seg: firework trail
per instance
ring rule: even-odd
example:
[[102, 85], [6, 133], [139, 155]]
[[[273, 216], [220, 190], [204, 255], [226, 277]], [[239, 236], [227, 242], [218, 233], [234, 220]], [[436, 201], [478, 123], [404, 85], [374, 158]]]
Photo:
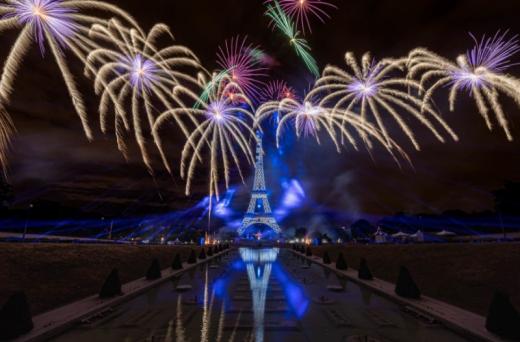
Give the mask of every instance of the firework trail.
[[[158, 115], [165, 111], [184, 105], [183, 101], [172, 94], [173, 88], [180, 84], [198, 85], [199, 79], [193, 76], [201, 69], [198, 59], [188, 48], [178, 45], [169, 45], [161, 49], [156, 46], [156, 41], [164, 36], [171, 38], [173, 37], [168, 27], [163, 24], [155, 24], [147, 35], [142, 35], [137, 29], [125, 28], [118, 20], [110, 20], [107, 26], [94, 24], [90, 32], [90, 36], [104, 42], [109, 47], [99, 47], [90, 52], [85, 61], [85, 74], [94, 73], [94, 92], [100, 96], [99, 108], [101, 129], [103, 133], [107, 132], [109, 110], [112, 108], [114, 113], [114, 129], [119, 150], [126, 156], [127, 151], [124, 133], [132, 128], [144, 162], [150, 172], [152, 172], [151, 161], [147, 146], [148, 136], [152, 134], [153, 126]], [[178, 117], [173, 118], [186, 136], [190, 134], [184, 122]], [[130, 111], [125, 110], [129, 107]]]
[[[278, 0], [281, 7], [286, 14], [297, 23], [299, 29], [305, 34], [312, 31], [310, 23], [310, 16], [313, 16], [318, 19], [323, 23], [331, 16], [326, 11], [326, 9], [336, 9], [337, 7], [331, 3], [324, 0]], [[268, 0], [264, 3], [270, 3], [275, 2], [272, 0]]]
[[503, 33], [499, 31], [492, 37], [483, 36], [479, 41], [472, 35], [476, 45], [464, 55], [461, 55], [453, 62], [426, 49], [420, 48], [410, 51], [408, 63], [409, 71], [408, 78], [414, 78], [417, 74], [422, 72], [420, 83], [422, 87], [430, 81], [435, 80], [424, 93], [424, 103], [428, 102], [432, 97], [435, 91], [441, 87], [449, 86], [449, 101], [450, 111], [454, 111], [457, 94], [462, 91], [468, 91], [475, 101], [477, 107], [489, 130], [494, 129], [489, 115], [490, 109], [495, 115], [496, 119], [509, 141], [513, 140], [508, 121], [499, 101], [499, 92], [511, 97], [520, 107], [520, 80], [504, 73], [508, 68], [514, 65], [509, 59], [520, 51], [518, 35], [506, 40], [507, 31]]
[[295, 24], [291, 20], [285, 13], [278, 2], [275, 0], [267, 6], [266, 16], [267, 16], [271, 19], [274, 24], [289, 40], [290, 45], [293, 47], [296, 53], [302, 60], [313, 75], [317, 77], [319, 76], [319, 69], [315, 59], [310, 53], [311, 49], [308, 43], [304, 38], [300, 37], [300, 33], [296, 28]]
[[10, 146], [11, 138], [15, 131], [13, 123], [9, 115], [0, 102], [0, 165], [2, 168], [5, 177], [7, 177], [8, 156], [7, 156]]
[[299, 139], [302, 136], [313, 136], [319, 145], [321, 143], [319, 137], [319, 131], [324, 130], [333, 142], [338, 152], [341, 152], [341, 145], [343, 144], [338, 138], [337, 132], [349, 142], [353, 146], [355, 150], [360, 150], [356, 136], [363, 137], [369, 136], [379, 142], [392, 156], [397, 163], [399, 163], [393, 150], [396, 150], [406, 161], [410, 162], [409, 158], [402, 148], [391, 139], [383, 135], [382, 132], [356, 114], [346, 111], [334, 111], [329, 108], [322, 107], [314, 103], [308, 94], [302, 103], [295, 100], [287, 98], [279, 102], [275, 101], [265, 103], [256, 111], [256, 124], [260, 125], [263, 120], [276, 113], [282, 117], [279, 123], [276, 134], [277, 147], [280, 147], [280, 140], [285, 124], [293, 121], [296, 135]]
[[[259, 89], [263, 87], [264, 83], [260, 78], [267, 76], [265, 67], [261, 67], [258, 52], [258, 48], [247, 43], [247, 38], [235, 37], [225, 41], [223, 45], [218, 48], [217, 58], [217, 62], [220, 67], [227, 72], [232, 80], [239, 85], [249, 99], [254, 99], [258, 97], [259, 93]], [[258, 53], [252, 53], [253, 51]]]
[[19, 69], [28, 50], [33, 42], [39, 45], [42, 55], [45, 51], [45, 45], [49, 46], [51, 53], [58, 65], [74, 107], [81, 120], [85, 134], [90, 141], [92, 138], [92, 133], [88, 121], [85, 105], [65, 58], [64, 49], [69, 49], [79, 60], [84, 60], [86, 52], [90, 50], [96, 44], [88, 38], [88, 27], [94, 23], [106, 23], [106, 21], [98, 17], [85, 14], [84, 11], [95, 11], [122, 18], [132, 26], [138, 27], [138, 25], [130, 15], [113, 5], [94, 0], [5, 0], [0, 3], [0, 11], [3, 15], [0, 20], [0, 32], [11, 29], [18, 29], [20, 32], [6, 59], [0, 81], [0, 97], [8, 102], [13, 89], [13, 84]]
[[[310, 96], [321, 95], [320, 105], [332, 107], [332, 114], [342, 110], [358, 112], [362, 120], [368, 120], [372, 117], [385, 138], [389, 141], [389, 136], [386, 126], [383, 121], [382, 114], [387, 113], [397, 123], [416, 149], [420, 150], [419, 144], [412, 130], [404, 120], [401, 113], [408, 113], [431, 131], [439, 141], [444, 142], [443, 137], [428, 117], [421, 113], [421, 107], [455, 140], [459, 139], [437, 112], [428, 104], [407, 90], [411, 88], [416, 92], [421, 90], [420, 84], [414, 80], [403, 78], [399, 75], [406, 59], [395, 60], [387, 59], [375, 63], [369, 53], [364, 54], [361, 60], [361, 66], [356, 60], [353, 54], [349, 52], [345, 55], [346, 64], [351, 69], [347, 71], [334, 66], [328, 66], [324, 69], [322, 77], [318, 79], [313, 90], [309, 94]], [[370, 139], [363, 137], [369, 147], [370, 147]]]
[[[244, 183], [239, 157], [242, 154], [250, 165], [254, 163], [254, 154], [249, 143], [256, 137], [252, 127], [254, 120], [254, 115], [251, 111], [252, 105], [240, 86], [226, 74], [215, 81], [213, 86], [204, 88], [209, 89], [207, 100], [202, 102], [197, 93], [185, 86], [179, 85], [174, 88], [174, 95], [185, 96], [200, 103], [199, 107], [178, 107], [164, 112], [156, 120], [154, 126], [154, 132], [158, 131], [160, 127], [171, 119], [181, 115], [197, 118], [199, 122], [189, 136], [182, 152], [181, 161], [181, 177], [186, 180], [186, 194], [189, 194], [197, 163], [203, 161], [202, 151], [209, 152], [210, 165], [209, 176], [209, 189], [210, 207], [213, 194], [219, 200], [219, 180], [221, 176], [221, 169], [224, 177], [226, 190], [229, 186], [231, 164], [237, 167], [240, 177]], [[162, 146], [158, 144], [166, 168], [172, 172]], [[233, 99], [228, 95], [233, 93]]]

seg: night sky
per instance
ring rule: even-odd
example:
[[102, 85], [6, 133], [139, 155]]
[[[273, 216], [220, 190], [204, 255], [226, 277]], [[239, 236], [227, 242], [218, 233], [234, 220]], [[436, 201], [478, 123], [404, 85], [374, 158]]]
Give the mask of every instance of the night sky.
[[[330, 144], [317, 145], [312, 141], [294, 145], [281, 157], [290, 176], [300, 180], [308, 197], [322, 206], [357, 216], [391, 214], [399, 211], [436, 213], [449, 209], [460, 209], [470, 212], [492, 209], [493, 199], [490, 191], [502, 186], [506, 180], [520, 180], [520, 110], [507, 98], [501, 97], [516, 140], [509, 144], [500, 129], [489, 132], [468, 96], [461, 96], [454, 113], [448, 112], [446, 91], [440, 91], [434, 100], [446, 119], [461, 138], [460, 142], [439, 143], [415, 121], [409, 121], [420, 139], [423, 150], [417, 154], [402, 134], [397, 139], [412, 157], [414, 168], [404, 165], [400, 170], [383, 151], [374, 153], [374, 161], [366, 152], [349, 149], [338, 155]], [[201, 171], [194, 196], [186, 200], [183, 184], [179, 176], [170, 177], [164, 174], [160, 163], [156, 163], [157, 174], [155, 179], [148, 174], [135, 151], [128, 162], [119, 154], [112, 138], [101, 134], [98, 128], [95, 141], [90, 143], [84, 138], [80, 123], [72, 107], [53, 59], [49, 55], [43, 59], [35, 45], [25, 61], [16, 83], [12, 104], [7, 107], [14, 120], [18, 131], [11, 154], [10, 179], [16, 194], [15, 207], [23, 208], [32, 202], [50, 201], [89, 212], [93, 215], [132, 215], [140, 213], [163, 212], [188, 207], [204, 196], [206, 175]], [[359, 55], [370, 50], [376, 58], [403, 56], [415, 47], [424, 46], [452, 60], [473, 45], [468, 31], [478, 35], [509, 29], [512, 34], [520, 33], [520, 2], [511, 0], [436, 0], [420, 1], [370, 0], [357, 1], [336, 0], [337, 10], [330, 11], [331, 19], [323, 23], [313, 21], [313, 32], [308, 38], [321, 69], [329, 63], [344, 67], [343, 56], [347, 50]], [[163, 0], [112, 1], [130, 12], [147, 30], [154, 22], [163, 22], [170, 26], [178, 43], [191, 47], [208, 69], [216, 69], [215, 56], [218, 45], [235, 35], [247, 36], [250, 42], [257, 44], [280, 62], [272, 72], [273, 78], [282, 78], [301, 93], [309, 88], [311, 77], [280, 35], [269, 28], [261, 0]], [[81, 64], [69, 55], [69, 59], [88, 103], [92, 122], [96, 122], [97, 99], [82, 74]], [[0, 36], [2, 62], [15, 37], [12, 33]], [[239, 201], [234, 206], [245, 210], [250, 183], [240, 189]], [[267, 179], [277, 194], [274, 165], [268, 162]], [[520, 67], [509, 70], [513, 75], [520, 76]], [[171, 135], [181, 135], [177, 129], [172, 129]], [[274, 143], [267, 141], [267, 149]]]

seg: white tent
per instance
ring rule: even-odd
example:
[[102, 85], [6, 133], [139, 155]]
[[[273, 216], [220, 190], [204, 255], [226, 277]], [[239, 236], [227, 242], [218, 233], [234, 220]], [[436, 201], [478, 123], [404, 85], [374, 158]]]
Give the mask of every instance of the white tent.
[[420, 230], [417, 231], [417, 232], [409, 236], [414, 239], [418, 242], [423, 242], [425, 241], [425, 237], [423, 232]]
[[435, 234], [438, 236], [445, 237], [449, 237], [457, 235], [453, 232], [445, 230], [443, 230]]
[[392, 235], [393, 238], [406, 238], [410, 237], [410, 235], [401, 231]]

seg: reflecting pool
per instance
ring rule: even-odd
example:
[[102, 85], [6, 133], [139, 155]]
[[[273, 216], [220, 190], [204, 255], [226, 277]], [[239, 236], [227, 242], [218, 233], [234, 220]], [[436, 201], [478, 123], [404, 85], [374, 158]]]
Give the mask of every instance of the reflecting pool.
[[81, 342], [86, 341], [242, 341], [448, 341], [463, 341], [467, 340], [437, 323], [415, 316], [398, 305], [323, 268], [294, 255], [291, 251], [275, 248], [240, 248], [226, 256], [197, 267], [130, 301], [79, 324], [54, 340]]

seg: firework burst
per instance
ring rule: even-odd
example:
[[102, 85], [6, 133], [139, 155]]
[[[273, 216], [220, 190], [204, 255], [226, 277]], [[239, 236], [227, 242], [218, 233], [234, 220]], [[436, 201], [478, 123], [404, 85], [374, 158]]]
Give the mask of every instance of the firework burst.
[[284, 126], [292, 122], [293, 124], [297, 138], [311, 136], [315, 138], [318, 144], [321, 144], [319, 136], [320, 131], [324, 131], [333, 142], [339, 154], [341, 147], [344, 143], [343, 139], [338, 139], [344, 137], [349, 144], [353, 146], [355, 150], [359, 149], [358, 137], [365, 137], [369, 136], [380, 143], [392, 156], [397, 163], [399, 163], [398, 159], [393, 151], [398, 151], [401, 157], [410, 162], [409, 158], [402, 148], [393, 140], [383, 135], [381, 131], [355, 114], [348, 111], [333, 111], [329, 108], [323, 107], [313, 101], [309, 95], [301, 102], [291, 99], [285, 99], [281, 101], [275, 101], [267, 102], [258, 109], [256, 115], [256, 124], [261, 125], [262, 121], [273, 115], [280, 115], [281, 117], [276, 134], [277, 146], [280, 146], [280, 138], [283, 134]]
[[454, 111], [457, 94], [461, 91], [468, 91], [475, 101], [478, 110], [489, 130], [494, 128], [489, 114], [490, 110], [495, 114], [496, 119], [509, 141], [513, 140], [508, 121], [499, 101], [499, 93], [505, 94], [513, 99], [520, 107], [520, 80], [504, 73], [513, 63], [509, 60], [520, 51], [520, 47], [517, 35], [506, 40], [507, 32], [502, 33], [498, 32], [492, 37], [483, 37], [479, 40], [472, 36], [476, 45], [465, 55], [461, 55], [453, 62], [426, 49], [420, 48], [411, 51], [409, 55], [409, 78], [413, 78], [418, 74], [422, 72], [420, 79], [421, 87], [430, 81], [434, 80], [424, 94], [424, 102], [427, 103], [431, 98], [436, 90], [444, 86], [449, 86], [449, 101], [450, 111]]
[[[124, 140], [124, 131], [132, 127], [144, 161], [151, 173], [152, 167], [147, 147], [147, 135], [151, 134], [156, 117], [164, 111], [185, 105], [182, 100], [172, 94], [172, 89], [179, 84], [188, 83], [197, 85], [199, 81], [188, 70], [199, 71], [201, 67], [197, 58], [188, 48], [177, 45], [169, 45], [163, 48], [157, 48], [156, 41], [163, 36], [172, 37], [168, 27], [163, 24], [156, 24], [145, 37], [136, 30], [125, 28], [116, 20], [111, 20], [107, 26], [94, 24], [89, 35], [107, 43], [108, 47], [99, 47], [90, 52], [86, 59], [85, 70], [86, 74], [95, 73], [94, 90], [100, 97], [99, 111], [101, 129], [104, 134], [107, 130], [109, 109], [113, 108], [115, 121], [114, 126], [119, 149], [126, 157], [126, 144]], [[182, 119], [176, 118], [177, 123], [186, 136], [190, 134]], [[130, 111], [125, 110], [130, 107]]]
[[266, 15], [271, 19], [274, 24], [287, 38], [290, 44], [312, 74], [317, 77], [319, 76], [319, 69], [315, 59], [310, 53], [311, 49], [307, 41], [300, 36], [300, 32], [296, 29], [296, 25], [291, 20], [285, 13], [278, 2], [279, 1], [272, 1], [267, 7]]
[[[312, 16], [323, 22], [330, 17], [326, 10], [331, 9], [336, 9], [337, 7], [331, 3], [323, 0], [278, 0], [282, 9], [289, 16], [297, 23], [299, 31], [300, 29], [305, 35], [307, 31], [312, 33], [310, 18]], [[274, 0], [267, 0], [266, 3], [270, 3]]]
[[296, 99], [296, 91], [291, 87], [283, 80], [273, 80], [268, 82], [261, 92], [260, 97], [261, 102], [276, 101], [280, 101], [286, 98], [292, 99]]
[[[182, 85], [175, 87], [174, 94], [188, 97], [200, 103], [200, 107], [179, 107], [166, 111], [159, 116], [154, 125], [154, 130], [158, 135], [158, 129], [173, 117], [184, 115], [198, 118], [198, 123], [189, 136], [182, 152], [180, 173], [182, 178], [186, 180], [186, 195], [190, 193], [191, 185], [198, 162], [203, 162], [203, 151], [207, 151], [209, 155], [209, 192], [210, 200], [214, 195], [219, 199], [219, 181], [223, 173], [226, 189], [229, 185], [230, 177], [230, 170], [233, 164], [237, 168], [241, 179], [244, 181], [239, 156], [244, 156], [249, 164], [254, 164], [254, 156], [250, 143], [255, 138], [255, 134], [251, 127], [254, 121], [254, 115], [251, 111], [252, 104], [239, 85], [227, 75], [214, 80], [213, 85], [204, 87], [209, 90], [207, 100], [203, 101], [197, 93]], [[168, 162], [164, 159], [166, 168], [171, 172]], [[229, 97], [230, 93], [234, 94], [234, 100]]]
[[224, 42], [223, 46], [219, 47], [217, 55], [217, 62], [220, 67], [227, 72], [232, 80], [239, 85], [249, 99], [257, 98], [259, 94], [259, 90], [263, 87], [264, 83], [260, 78], [267, 76], [265, 72], [266, 68], [262, 67], [260, 63], [261, 59], [258, 53], [260, 50], [247, 42], [247, 38], [234, 37]]
[[90, 0], [5, 0], [0, 5], [0, 13], [4, 13], [0, 21], [0, 32], [10, 29], [19, 29], [20, 33], [6, 59], [0, 82], [0, 97], [2, 97], [7, 103], [13, 90], [13, 83], [23, 60], [32, 42], [37, 42], [43, 54], [47, 45], [58, 65], [75, 109], [79, 116], [88, 140], [92, 139], [92, 133], [88, 121], [85, 105], [67, 64], [63, 52], [64, 48], [70, 49], [79, 59], [84, 60], [85, 54], [96, 44], [87, 37], [88, 27], [93, 23], [107, 23], [103, 19], [83, 13], [84, 10], [104, 12], [112, 16], [121, 17], [133, 26], [138, 27], [132, 17], [117, 7], [100, 1]]
[[[401, 72], [403, 60], [385, 60], [375, 63], [368, 52], [361, 58], [361, 66], [350, 52], [346, 54], [345, 59], [350, 71], [346, 71], [334, 66], [328, 66], [324, 69], [322, 77], [317, 80], [315, 88], [308, 94], [312, 96], [320, 94], [322, 98], [320, 104], [332, 107], [332, 113], [344, 110], [358, 112], [362, 120], [374, 119], [385, 138], [390, 139], [387, 129], [382, 117], [383, 112], [389, 114], [407, 136], [416, 149], [420, 149], [419, 144], [412, 130], [404, 120], [400, 113], [405, 112], [411, 115], [430, 130], [439, 141], [444, 142], [444, 138], [433, 124], [430, 119], [421, 113], [421, 107], [455, 140], [459, 139], [441, 117], [431, 106], [408, 92], [406, 88], [411, 88], [417, 92], [421, 89], [418, 82], [396, 76]], [[366, 142], [370, 147], [370, 139], [365, 137]]]

